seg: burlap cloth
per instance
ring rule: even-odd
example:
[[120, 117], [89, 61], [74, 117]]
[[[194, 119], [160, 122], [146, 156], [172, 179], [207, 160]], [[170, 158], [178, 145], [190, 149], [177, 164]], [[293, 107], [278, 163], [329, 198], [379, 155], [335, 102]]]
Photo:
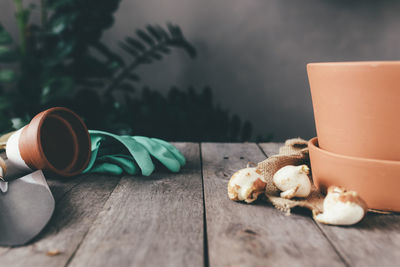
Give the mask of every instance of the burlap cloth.
[[276, 208], [290, 214], [291, 209], [295, 207], [304, 207], [313, 211], [313, 214], [317, 214], [323, 211], [323, 201], [324, 197], [317, 188], [313, 184], [311, 194], [306, 198], [300, 198], [286, 199], [280, 197], [280, 190], [273, 184], [273, 175], [281, 168], [287, 165], [299, 165], [306, 164], [310, 169], [309, 152], [307, 141], [300, 138], [288, 139], [280, 149], [279, 154], [274, 155], [259, 163], [257, 167], [262, 173], [267, 183], [266, 192], [265, 194], [268, 199], [274, 206]]

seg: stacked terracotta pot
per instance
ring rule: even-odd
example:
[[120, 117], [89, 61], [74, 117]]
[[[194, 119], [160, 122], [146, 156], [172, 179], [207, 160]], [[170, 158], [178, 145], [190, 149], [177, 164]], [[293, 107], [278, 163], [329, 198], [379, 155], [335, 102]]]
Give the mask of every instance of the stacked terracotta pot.
[[389, 62], [354, 62], [312, 63], [307, 65], [316, 125], [317, 137], [310, 140], [309, 145], [312, 171], [314, 182], [323, 190], [332, 185], [342, 186], [348, 189], [357, 191], [367, 203], [369, 208], [396, 211], [400, 211], [400, 62], [396, 61]]

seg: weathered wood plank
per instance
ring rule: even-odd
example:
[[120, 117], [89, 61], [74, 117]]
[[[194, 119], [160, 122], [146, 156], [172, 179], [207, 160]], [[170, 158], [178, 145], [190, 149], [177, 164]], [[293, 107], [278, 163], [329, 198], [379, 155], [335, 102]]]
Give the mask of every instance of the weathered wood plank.
[[194, 266], [203, 266], [203, 218], [202, 185], [200, 162], [199, 144], [187, 143], [177, 145], [185, 155], [188, 162], [181, 172], [176, 174], [164, 172], [158, 172], [149, 177], [124, 177], [113, 192], [102, 211], [91, 228], [87, 236], [72, 260], [68, 266]]
[[279, 148], [285, 144], [283, 143], [261, 143], [257, 144], [259, 145], [265, 154], [269, 157], [279, 153]]
[[[108, 177], [96, 175], [86, 175], [70, 180], [50, 180], [49, 182], [56, 200], [56, 206], [54, 215], [44, 230], [30, 245], [9, 249], [0, 255], [1, 266], [64, 266], [75, 252], [85, 236], [94, 220], [120, 179], [117, 177]], [[47, 251], [59, 252], [61, 254], [54, 256], [48, 256]]]
[[64, 195], [65, 194], [71, 190], [89, 176], [87, 173], [86, 175], [82, 175], [75, 177], [68, 178], [56, 177], [58, 178], [49, 177], [49, 179], [47, 179], [47, 182], [51, 191], [56, 202], [61, 199]]
[[357, 226], [345, 227], [330, 226], [319, 224], [322, 230], [349, 264], [351, 266], [397, 266], [400, 261], [400, 215], [396, 214], [390, 215], [386, 215], [369, 214]]
[[[360, 224], [348, 227], [329, 226], [321, 224], [318, 225], [347, 263], [352, 266], [396, 266], [400, 261], [400, 215], [396, 214], [386, 215], [368, 214]], [[274, 151], [275, 143], [261, 144], [260, 145], [264, 151], [268, 151], [273, 154], [278, 153], [279, 148]]]
[[330, 244], [310, 218], [296, 214], [288, 217], [283, 213], [274, 209], [271, 205], [261, 201], [255, 204], [248, 205], [230, 201], [227, 195], [227, 183], [231, 175], [237, 170], [246, 166], [248, 161], [258, 162], [264, 159], [264, 155], [256, 144], [227, 144], [205, 143], [202, 147], [202, 158], [208, 245], [210, 266], [344, 266], [342, 261]]

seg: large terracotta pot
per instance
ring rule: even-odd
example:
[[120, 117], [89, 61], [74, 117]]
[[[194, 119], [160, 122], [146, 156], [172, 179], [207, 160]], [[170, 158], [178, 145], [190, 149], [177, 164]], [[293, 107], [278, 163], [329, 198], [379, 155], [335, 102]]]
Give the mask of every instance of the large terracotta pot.
[[7, 156], [10, 162], [17, 168], [28, 171], [38, 169], [48, 171], [63, 176], [71, 176], [79, 174], [85, 169], [89, 162], [91, 153], [90, 144], [90, 137], [86, 126], [80, 118], [75, 113], [68, 109], [60, 107], [56, 107], [44, 111], [35, 116], [29, 124], [12, 135], [7, 142], [6, 149]]
[[335, 153], [351, 156], [387, 160], [400, 160], [400, 61], [378, 61], [376, 62], [346, 62], [324, 63], [309, 63], [307, 68], [311, 91], [316, 127], [320, 148]]
[[371, 159], [347, 156], [334, 153], [321, 149], [318, 144], [319, 139], [314, 138], [309, 141], [310, 164], [311, 163], [313, 182], [324, 192], [331, 185], [346, 187], [346, 189], [353, 190], [359, 193], [362, 198], [366, 201], [368, 208], [393, 211], [400, 211], [400, 196], [399, 192], [400, 184], [400, 161], [377, 160]]

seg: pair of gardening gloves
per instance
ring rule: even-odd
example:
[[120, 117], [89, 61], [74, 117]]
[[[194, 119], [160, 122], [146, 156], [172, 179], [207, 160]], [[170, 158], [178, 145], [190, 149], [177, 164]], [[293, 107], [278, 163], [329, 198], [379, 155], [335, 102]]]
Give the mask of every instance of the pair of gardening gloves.
[[185, 163], [185, 158], [175, 146], [165, 141], [155, 138], [151, 138], [140, 136], [129, 136], [125, 135], [119, 136], [108, 132], [93, 130], [89, 130], [91, 141], [91, 148], [92, 154], [91, 159], [84, 173], [102, 173], [114, 175], [128, 174], [129, 175], [141, 174], [145, 176], [151, 175], [156, 166], [151, 159], [155, 159], [172, 172], [178, 172]]

